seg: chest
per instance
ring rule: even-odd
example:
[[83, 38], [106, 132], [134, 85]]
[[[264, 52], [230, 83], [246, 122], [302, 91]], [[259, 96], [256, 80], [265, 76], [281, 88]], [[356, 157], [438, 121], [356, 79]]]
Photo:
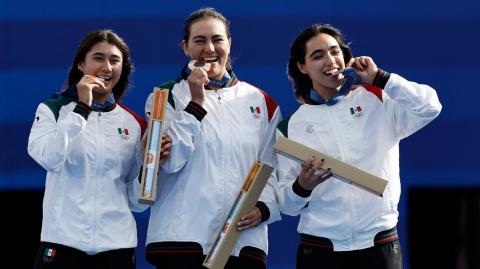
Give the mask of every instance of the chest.
[[254, 92], [244, 91], [238, 88], [215, 91], [207, 91], [204, 107], [207, 111], [207, 115], [202, 121], [202, 133], [207, 143], [211, 143], [227, 145], [236, 145], [239, 147], [257, 147], [263, 136], [268, 120], [268, 112], [265, 107], [263, 98]]
[[140, 140], [140, 130], [138, 125], [133, 121], [128, 121], [122, 114], [106, 115], [103, 113], [92, 112], [88, 118], [86, 126], [80, 133], [78, 137], [71, 144], [69, 148], [68, 161], [73, 164], [82, 164], [95, 166], [104, 164], [107, 168], [117, 167], [118, 165], [127, 166], [135, 155], [136, 147]]
[[349, 98], [332, 106], [322, 105], [303, 105], [292, 117], [288, 126], [289, 137], [312, 147], [333, 157], [347, 161], [350, 156], [355, 156], [356, 159], [375, 149], [382, 141], [388, 126], [383, 110], [382, 103], [377, 100], [370, 98]]

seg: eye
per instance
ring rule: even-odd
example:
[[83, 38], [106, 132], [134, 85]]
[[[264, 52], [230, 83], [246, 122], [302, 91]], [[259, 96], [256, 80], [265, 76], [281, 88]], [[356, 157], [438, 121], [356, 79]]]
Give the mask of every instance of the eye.
[[205, 39], [203, 38], [195, 38], [194, 40], [193, 38], [193, 43], [197, 44], [201, 44], [205, 43]]
[[111, 64], [117, 64], [121, 63], [121, 60], [118, 58], [114, 58], [110, 60]]

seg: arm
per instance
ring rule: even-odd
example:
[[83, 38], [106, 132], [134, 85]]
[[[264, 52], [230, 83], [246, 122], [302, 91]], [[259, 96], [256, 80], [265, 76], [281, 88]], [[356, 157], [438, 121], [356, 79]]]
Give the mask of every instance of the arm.
[[380, 69], [378, 69], [376, 65], [370, 57], [362, 56], [353, 58], [348, 65], [353, 67], [365, 82], [383, 90], [386, 113], [393, 118], [393, 127], [397, 136], [401, 139], [412, 134], [426, 125], [439, 115], [442, 107], [434, 89], [429, 86], [409, 81], [396, 74], [391, 74]]
[[261, 221], [266, 221], [270, 224], [276, 221], [281, 220], [280, 211], [278, 207], [278, 202], [276, 193], [277, 185], [276, 169], [278, 162], [274, 147], [276, 140], [276, 136], [275, 134], [277, 126], [282, 119], [280, 108], [277, 106], [273, 115], [267, 126], [264, 130], [264, 134], [261, 143], [261, 150], [259, 158], [260, 161], [269, 165], [274, 168], [271, 175], [266, 184], [259, 199], [259, 203], [263, 203], [266, 207], [262, 208], [261, 204], [259, 208], [262, 213]]
[[254, 227], [264, 221], [268, 223], [272, 223], [281, 219], [280, 212], [277, 205], [276, 186], [277, 182], [275, 168], [277, 164], [276, 155], [273, 148], [276, 140], [275, 137], [275, 129], [281, 119], [281, 113], [279, 108], [277, 105], [272, 117], [263, 132], [260, 147], [260, 151], [258, 159], [262, 162], [267, 164], [274, 168], [271, 175], [266, 184], [256, 205], [257, 206], [244, 216], [243, 215], [237, 225], [238, 230], [242, 230]]
[[150, 205], [139, 203], [138, 201], [140, 193], [140, 189], [141, 187], [139, 179], [141, 169], [143, 162], [143, 154], [140, 154], [145, 151], [141, 148], [144, 148], [143, 139], [139, 137], [139, 139], [136, 144], [129, 171], [125, 180], [127, 194], [130, 210], [136, 212], [141, 212], [146, 210]]
[[396, 135], [400, 138], [404, 138], [414, 133], [426, 125], [438, 116], [442, 108], [437, 95], [434, 89], [427, 85], [418, 84], [414, 82], [410, 82], [396, 74], [391, 74], [385, 86], [384, 91], [388, 97], [385, 99], [387, 115], [392, 115], [393, 121], [393, 125]]
[[[195, 150], [195, 137], [200, 133], [201, 125], [201, 121], [206, 114], [206, 111], [196, 103], [190, 102], [184, 110], [177, 111], [170, 103], [167, 106], [164, 127], [164, 131], [167, 133], [171, 140], [171, 145], [168, 159], [161, 165], [161, 170], [166, 173], [174, 173], [183, 168]], [[152, 95], [150, 95], [146, 101], [145, 110], [148, 119], [152, 104]]]
[[[94, 76], [84, 75], [73, 89], [77, 92], [79, 100], [72, 112], [68, 112], [66, 116], [57, 120], [51, 108], [45, 104], [40, 104], [37, 109], [34, 123], [31, 130], [28, 143], [28, 151], [30, 156], [48, 171], [56, 171], [62, 167], [67, 157], [68, 151], [86, 125], [88, 117], [92, 110], [91, 105], [93, 99], [92, 90], [96, 87], [105, 88], [104, 82], [100, 79]], [[57, 109], [55, 102], [59, 100], [50, 100], [53, 109]]]
[[[303, 189], [297, 181], [302, 169], [302, 165], [296, 161], [277, 153], [278, 161], [277, 171], [278, 181], [277, 194], [279, 203], [278, 204], [281, 212], [288, 215], [295, 216], [299, 214], [301, 210], [305, 207], [310, 200], [311, 190]], [[277, 137], [284, 135], [281, 132], [277, 130]]]
[[28, 142], [28, 154], [47, 171], [56, 171], [62, 167], [67, 157], [68, 150], [73, 144], [79, 136], [81, 132], [85, 127], [87, 123], [86, 119], [91, 111], [90, 107], [82, 103], [78, 103], [74, 110], [70, 112], [64, 117], [56, 120], [54, 115], [48, 106], [42, 103], [38, 106], [35, 117], [35, 120], [31, 129]]

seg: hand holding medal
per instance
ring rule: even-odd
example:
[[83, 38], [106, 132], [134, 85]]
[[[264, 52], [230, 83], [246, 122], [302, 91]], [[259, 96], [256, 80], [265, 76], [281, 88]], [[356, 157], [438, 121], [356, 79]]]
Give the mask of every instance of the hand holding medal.
[[211, 64], [207, 62], [204, 62], [196, 60], [191, 60], [188, 64], [189, 69], [192, 71], [196, 68], [200, 68], [207, 72], [210, 70], [211, 66]]
[[195, 60], [189, 62], [188, 66], [191, 71], [188, 77], [188, 81], [190, 90], [191, 91], [192, 101], [202, 106], [205, 96], [205, 87], [209, 82], [208, 74], [206, 73], [211, 69], [211, 64]]

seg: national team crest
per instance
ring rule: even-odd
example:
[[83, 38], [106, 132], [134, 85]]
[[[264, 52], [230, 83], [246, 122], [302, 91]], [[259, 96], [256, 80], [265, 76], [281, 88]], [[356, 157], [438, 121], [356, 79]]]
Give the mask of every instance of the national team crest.
[[257, 106], [257, 107], [250, 106], [251, 114], [252, 112], [253, 117], [258, 119], [259, 117], [260, 119], [261, 113], [260, 107]]
[[355, 108], [351, 107], [350, 110], [350, 114], [351, 112], [352, 117], [357, 118], [361, 118], [363, 115], [363, 111], [361, 107], [359, 106], [358, 106]]
[[45, 263], [49, 263], [52, 262], [56, 254], [56, 250], [55, 249], [45, 248], [45, 250], [43, 254], [43, 260]]
[[129, 138], [129, 132], [127, 128], [118, 128], [118, 132], [120, 136], [120, 138], [125, 139], [123, 140], [128, 140]]

